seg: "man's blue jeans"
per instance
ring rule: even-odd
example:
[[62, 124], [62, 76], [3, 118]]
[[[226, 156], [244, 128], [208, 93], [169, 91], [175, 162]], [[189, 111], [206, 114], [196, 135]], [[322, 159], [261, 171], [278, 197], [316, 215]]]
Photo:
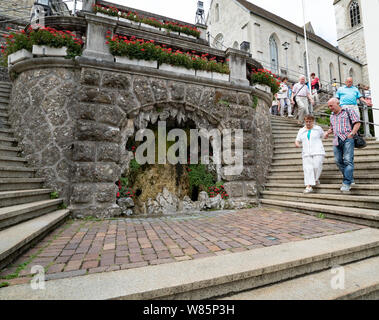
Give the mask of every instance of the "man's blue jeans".
[[343, 175], [343, 183], [350, 186], [354, 179], [353, 177], [354, 169], [354, 139], [347, 139], [343, 141], [338, 137], [338, 146], [334, 146], [333, 151], [334, 151], [335, 161]]

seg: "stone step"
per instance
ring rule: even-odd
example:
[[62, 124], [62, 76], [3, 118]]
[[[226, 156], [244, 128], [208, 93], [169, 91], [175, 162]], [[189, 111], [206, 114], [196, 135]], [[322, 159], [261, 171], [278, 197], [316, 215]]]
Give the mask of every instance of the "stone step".
[[263, 199], [268, 199], [285, 201], [307, 203], [319, 204], [337, 206], [341, 206], [361, 208], [378, 210], [378, 216], [379, 214], [379, 195], [375, 196], [357, 196], [341, 194], [326, 194], [312, 193], [306, 194], [302, 193], [288, 192], [262, 191]]
[[333, 276], [332, 269], [330, 269], [271, 285], [224, 297], [218, 300], [314, 300], [379, 300], [379, 257], [373, 257], [360, 261], [347, 264], [343, 266], [344, 280], [343, 287], [332, 288], [331, 283]]
[[[365, 164], [364, 163], [368, 165], [372, 163], [374, 164], [379, 163], [379, 155], [366, 155], [368, 156], [361, 155], [358, 155], [354, 156], [354, 165], [363, 164]], [[302, 166], [302, 159], [286, 159], [282, 160], [275, 160], [271, 163], [273, 168], [281, 166]], [[334, 157], [327, 155], [324, 161], [324, 166], [333, 165], [335, 165], [335, 162]]]
[[[274, 160], [299, 159], [302, 159], [302, 154], [301, 149], [297, 149], [298, 153], [289, 153], [291, 152], [285, 153], [280, 153], [278, 154], [275, 152], [273, 159]], [[366, 156], [364, 155], [371, 156], [379, 156], [379, 145], [378, 148], [355, 149], [354, 154], [355, 157], [360, 156]], [[333, 158], [334, 160], [334, 155], [332, 151], [328, 150], [325, 150], [326, 154], [326, 158]]]
[[0, 231], [0, 270], [21, 254], [55, 227], [64, 221], [69, 215], [69, 210], [57, 210], [55, 211], [41, 216], [18, 224]]
[[[300, 184], [295, 184], [285, 183], [279, 184], [267, 183], [264, 188], [268, 191], [293, 192], [303, 192], [304, 188], [304, 183]], [[352, 186], [351, 191], [347, 194], [354, 195], [368, 195], [379, 196], [379, 184], [371, 184], [365, 185], [357, 184]], [[343, 194], [340, 190], [342, 184], [342, 180], [340, 184], [322, 184], [313, 188], [315, 193], [322, 194]]]
[[[365, 163], [355, 163], [354, 168], [354, 172], [363, 170], [366, 173], [372, 172], [379, 170], [379, 164], [369, 163], [371, 164]], [[302, 166], [291, 166], [286, 168], [284, 167], [279, 166], [274, 168], [270, 167], [269, 171], [274, 172], [286, 172], [290, 173], [297, 172], [302, 172]], [[327, 164], [323, 166], [323, 172], [328, 171], [333, 171], [334, 173], [339, 172], [338, 167], [334, 164]]]
[[[354, 163], [378, 163], [379, 159], [379, 154], [375, 152], [372, 154], [368, 153], [367, 155], [360, 153], [357, 152], [354, 156]], [[297, 165], [302, 166], [303, 161], [301, 157], [292, 157], [294, 158], [282, 159], [273, 159], [272, 166], [278, 166]], [[334, 155], [328, 153], [325, 158], [324, 161], [324, 165], [331, 164], [335, 164], [335, 160]]]
[[63, 199], [48, 199], [34, 202], [26, 203], [10, 206], [0, 208], [0, 230], [30, 219], [49, 213], [58, 209], [58, 206], [63, 203]]
[[[302, 172], [297, 173], [299, 174], [290, 175], [286, 175], [284, 172], [283, 175], [277, 174], [271, 174], [267, 182], [273, 184], [280, 184], [286, 182], [293, 184], [300, 184], [304, 183], [304, 176]], [[357, 184], [377, 184], [379, 180], [379, 170], [377, 174], [354, 174], [354, 179]], [[342, 174], [327, 174], [323, 173], [320, 178], [322, 184], [333, 184], [342, 181]]]
[[11, 128], [11, 126], [8, 121], [3, 121], [1, 118], [0, 121], [0, 128], [9, 128], [7, 129]]
[[14, 130], [12, 129], [4, 128], [0, 128], [0, 136], [7, 137], [13, 137], [14, 133]]
[[[301, 156], [301, 148], [295, 148], [293, 143], [287, 147], [281, 146], [282, 145], [277, 145], [274, 149], [274, 156], [279, 156], [285, 154], [300, 154]], [[363, 149], [355, 149], [355, 153], [358, 152], [364, 152], [370, 150], [374, 150], [378, 152], [379, 155], [379, 143], [370, 143]], [[330, 145], [325, 146], [324, 144], [324, 148], [326, 153], [333, 153], [333, 147], [334, 146]]]
[[36, 170], [37, 169], [25, 167], [5, 166], [0, 166], [0, 178], [30, 178], [34, 177]]
[[341, 220], [347, 222], [359, 224], [376, 228], [379, 228], [379, 214], [378, 210], [367, 209], [346, 207], [342, 206], [336, 206], [317, 204], [296, 202], [286, 201], [267, 199], [262, 199], [260, 200], [264, 207], [268, 207], [279, 208], [284, 210], [288, 210], [296, 212], [309, 214], [315, 216], [319, 216], [321, 212], [327, 218]]
[[32, 190], [7, 191], [0, 192], [0, 207], [6, 207], [18, 205], [28, 203], [46, 200], [50, 199], [50, 195], [53, 190], [49, 189], [36, 189]]
[[[0, 98], [5, 100], [6, 102], [4, 103], [9, 103], [10, 96], [10, 92], [8, 92], [0, 90]], [[2, 101], [1, 99], [0, 101]]]
[[20, 157], [12, 157], [0, 156], [0, 166], [15, 166], [19, 167], [25, 165], [27, 162], [28, 161], [24, 158]]
[[36, 189], [41, 189], [42, 186], [45, 180], [41, 178], [0, 178], [0, 191], [10, 191], [17, 190]]
[[[291, 150], [295, 149], [299, 151], [302, 148], [296, 148], [294, 144], [296, 137], [292, 138], [294, 139], [289, 139], [286, 141], [278, 142], [278, 141], [274, 144], [274, 148], [275, 152], [278, 150], [287, 150], [291, 149]], [[379, 141], [371, 140], [366, 140], [367, 144], [367, 147], [366, 147], [362, 150], [366, 150], [366, 148], [370, 146], [375, 146], [376, 148], [379, 144]], [[324, 148], [328, 148], [332, 150], [333, 146], [332, 140], [328, 140], [323, 142]]]
[[[280, 136], [274, 136], [274, 143], [290, 142], [294, 142], [297, 136], [297, 134], [284, 134]], [[326, 145], [331, 144], [333, 143], [333, 139], [329, 138], [329, 139], [323, 141], [323, 144]], [[371, 141], [376, 142], [376, 138], [366, 138], [364, 139], [368, 142]]]
[[[337, 265], [342, 265], [379, 255], [379, 229], [364, 228], [360, 230], [329, 236], [250, 250], [243, 252], [185, 261], [111, 272], [106, 272], [48, 281], [45, 290], [33, 290], [29, 283], [25, 284], [6, 287], [0, 290], [0, 300], [32, 299], [37, 300], [47, 299], [52, 300], [90, 300], [122, 299], [127, 300], [192, 300], [209, 299], [256, 288], [316, 272], [329, 269]], [[18, 234], [16, 231], [9, 234]]]
[[7, 97], [1, 96], [1, 93], [0, 95], [0, 103], [5, 104], [9, 104], [9, 98]]
[[0, 146], [0, 156], [4, 156], [17, 157], [22, 150], [21, 148], [17, 147], [8, 147]]

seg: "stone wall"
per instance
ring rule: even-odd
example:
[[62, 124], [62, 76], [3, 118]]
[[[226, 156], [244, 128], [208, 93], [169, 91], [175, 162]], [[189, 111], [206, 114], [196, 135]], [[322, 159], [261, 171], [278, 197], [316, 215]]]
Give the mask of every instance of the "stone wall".
[[[182, 121], [193, 120], [198, 128], [244, 129], [244, 170], [239, 176], [223, 176], [230, 196], [242, 206], [257, 203], [258, 192], [267, 175], [272, 156], [272, 142], [269, 110], [271, 95], [248, 86], [239, 86], [228, 83], [222, 84], [189, 76], [171, 74], [167, 72], [135, 66], [116, 65], [112, 62], [102, 62], [81, 57], [74, 62], [65, 59], [39, 58], [18, 63], [12, 69], [20, 74], [14, 81], [11, 103], [11, 122], [30, 165], [39, 168], [38, 175], [47, 178], [46, 186], [58, 191], [68, 204], [74, 216], [118, 216], [121, 210], [116, 203], [117, 181], [130, 160], [130, 154], [125, 148], [126, 142], [139, 128], [145, 128], [148, 123], [172, 117]], [[258, 104], [254, 107], [253, 94], [257, 97]]]

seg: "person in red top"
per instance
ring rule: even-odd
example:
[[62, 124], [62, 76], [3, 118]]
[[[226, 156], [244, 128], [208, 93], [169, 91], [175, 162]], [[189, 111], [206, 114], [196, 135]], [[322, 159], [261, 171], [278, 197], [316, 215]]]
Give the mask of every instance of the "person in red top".
[[312, 90], [317, 90], [317, 92], [320, 88], [320, 81], [318, 77], [316, 77], [315, 73], [312, 73], [311, 76], [311, 86]]

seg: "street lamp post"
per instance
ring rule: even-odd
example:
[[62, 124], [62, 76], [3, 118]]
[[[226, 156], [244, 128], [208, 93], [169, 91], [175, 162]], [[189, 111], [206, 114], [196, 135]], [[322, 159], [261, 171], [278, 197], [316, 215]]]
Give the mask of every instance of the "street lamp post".
[[285, 41], [282, 45], [284, 48], [286, 55], [286, 64], [287, 78], [289, 74], [288, 65], [288, 54], [287, 50], [289, 49], [290, 43], [286, 42]]

